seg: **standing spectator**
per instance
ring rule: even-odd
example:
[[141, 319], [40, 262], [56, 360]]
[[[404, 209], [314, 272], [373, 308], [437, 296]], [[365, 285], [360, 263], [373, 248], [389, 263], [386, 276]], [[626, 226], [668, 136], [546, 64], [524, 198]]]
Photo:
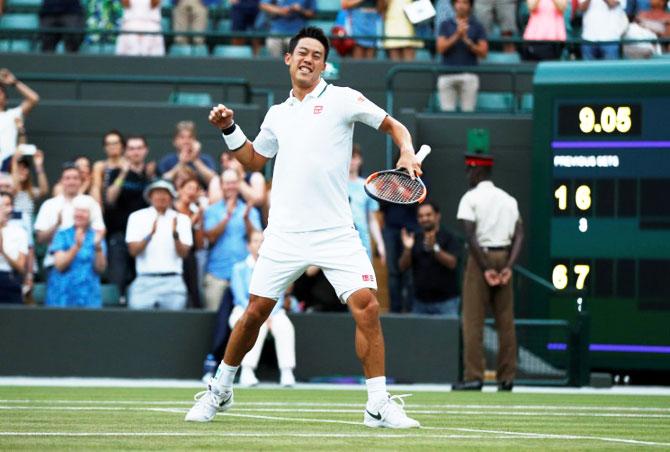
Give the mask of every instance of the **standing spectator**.
[[183, 259], [183, 274], [188, 294], [188, 307], [201, 308], [200, 293], [200, 282], [196, 252], [206, 247], [203, 228], [203, 219], [204, 209], [199, 203], [200, 187], [197, 178], [193, 176], [191, 178], [181, 181], [178, 187], [177, 198], [174, 205], [176, 211], [189, 217], [191, 221], [194, 245], [190, 250], [187, 256]]
[[[34, 226], [38, 243], [49, 244], [58, 230], [70, 228], [74, 223], [74, 211], [73, 200], [78, 196], [80, 203], [84, 199], [89, 205], [91, 226], [95, 231], [104, 232], [105, 227], [100, 206], [91, 196], [79, 194], [82, 183], [80, 172], [73, 164], [69, 162], [63, 165], [60, 181], [62, 193], [46, 200], [41, 206], [36, 218]], [[48, 273], [53, 265], [53, 256], [48, 252], [44, 259], [44, 266]]]
[[[267, 198], [266, 179], [260, 171], [245, 171], [243, 166], [228, 152], [223, 152], [220, 159], [222, 172], [228, 169], [234, 169], [238, 174], [240, 181], [239, 190], [241, 198], [247, 203], [259, 207], [263, 206]], [[221, 179], [218, 175], [210, 180], [208, 194], [210, 204], [220, 201], [223, 196], [221, 188]]]
[[113, 181], [109, 173], [122, 167], [123, 155], [126, 141], [122, 134], [117, 130], [110, 130], [103, 135], [103, 145], [106, 158], [95, 162], [93, 166], [92, 175], [91, 187], [92, 195], [98, 202], [102, 203], [104, 192]]
[[144, 56], [161, 56], [165, 55], [165, 47], [162, 33], [160, 0], [121, 0], [124, 9], [119, 38], [118, 36], [116, 46], [116, 54], [121, 55]]
[[216, 169], [214, 160], [210, 155], [201, 153], [201, 144], [197, 139], [196, 127], [194, 122], [190, 121], [181, 121], [176, 124], [173, 144], [176, 150], [176, 153], [168, 155], [162, 158], [158, 165], [158, 173], [164, 180], [174, 181], [175, 174], [184, 166], [188, 167], [195, 171], [202, 187], [207, 187], [211, 179], [216, 176]]
[[129, 253], [125, 238], [128, 219], [131, 214], [148, 206], [142, 195], [154, 176], [155, 170], [154, 162], [145, 163], [149, 150], [144, 136], [133, 135], [128, 137], [123, 160], [120, 160], [120, 166], [104, 166], [104, 184], [103, 199], [105, 224], [107, 225], [108, 267], [107, 276], [110, 282], [117, 285], [121, 297], [125, 300], [126, 287], [134, 278], [134, 261]]
[[462, 221], [469, 250], [469, 254], [464, 275], [463, 294], [463, 342], [464, 382], [454, 385], [453, 390], [481, 390], [483, 383], [485, 359], [483, 345], [483, 331], [487, 305], [491, 307], [495, 320], [499, 343], [498, 364], [496, 376], [499, 390], [511, 391], [515, 377], [517, 348], [515, 331], [512, 280], [512, 270], [520, 251], [523, 239], [523, 228], [516, 200], [504, 191], [494, 186], [490, 179], [493, 160], [489, 155], [471, 154], [466, 156], [466, 161], [470, 190], [462, 197], [458, 207], [457, 218]]
[[[517, 0], [477, 0], [469, 3], [474, 6], [474, 14], [483, 26], [487, 36], [493, 35], [495, 25], [499, 26], [500, 31], [502, 38], [510, 38], [517, 34], [516, 18], [517, 16]], [[507, 43], [502, 47], [505, 52], [514, 53], [515, 47], [513, 43]], [[494, 16], [496, 20], [494, 23]]]
[[270, 34], [275, 35], [266, 39], [266, 46], [270, 55], [276, 57], [283, 57], [288, 50], [289, 36], [296, 33], [307, 25], [307, 20], [313, 18], [315, 14], [316, 6], [315, 0], [262, 0], [258, 7], [270, 16]]
[[[668, 0], [651, 0], [650, 9], [638, 13], [635, 20], [643, 27], [655, 33], [660, 38], [670, 38], [670, 13], [668, 10]], [[666, 43], [663, 48], [667, 50], [668, 46]]]
[[579, 0], [579, 10], [583, 12], [582, 40], [587, 41], [581, 45], [582, 56], [583, 60], [612, 59], [618, 59], [620, 54], [619, 43], [614, 41], [620, 40], [628, 25], [628, 20], [624, 10], [625, 0], [611, 0]]
[[385, 264], [386, 258], [386, 252], [381, 233], [381, 229], [376, 215], [379, 210], [379, 204], [365, 193], [364, 186], [366, 180], [360, 177], [360, 173], [363, 162], [362, 153], [358, 144], [354, 144], [351, 161], [349, 167], [349, 172], [348, 191], [351, 210], [355, 227], [359, 233], [363, 245], [366, 249], [368, 255], [372, 260], [372, 250], [371, 235], [374, 240], [378, 254], [383, 264]]
[[[484, 58], [488, 52], [488, 45], [484, 28], [471, 13], [472, 0], [451, 0], [457, 16], [442, 23], [436, 46], [437, 52], [443, 55], [442, 62], [445, 66], [478, 66], [478, 58]], [[458, 99], [461, 111], [468, 112], [474, 111], [476, 104], [479, 87], [479, 77], [473, 73], [459, 73], [438, 76], [437, 84], [440, 106], [443, 111], [455, 111]]]
[[229, 286], [233, 264], [245, 258], [247, 254], [245, 237], [248, 237], [253, 230], [260, 229], [260, 215], [252, 206], [239, 199], [239, 186], [240, 180], [237, 171], [229, 169], [224, 171], [221, 178], [222, 182], [223, 199], [207, 208], [204, 217], [204, 224], [205, 234], [210, 246], [209, 254], [204, 281], [205, 299], [206, 308], [210, 310], [217, 310], [221, 302], [224, 291]]
[[402, 238], [404, 249], [400, 259], [399, 266], [402, 271], [412, 268], [414, 292], [413, 313], [421, 314], [458, 316], [459, 299], [458, 294], [457, 271], [459, 249], [457, 240], [446, 230], [440, 227], [441, 216], [438, 205], [428, 200], [418, 207], [418, 222], [421, 228], [421, 232], [415, 233], [402, 229]]
[[[177, 33], [182, 32], [197, 32], [202, 33], [206, 31], [208, 22], [208, 9], [202, 0], [176, 0], [175, 5], [172, 10], [173, 31]], [[192, 43], [197, 45], [201, 45], [205, 43], [204, 36], [190, 36], [177, 34], [174, 41], [178, 44], [187, 44]]]
[[[291, 311], [292, 298], [284, 294], [275, 305], [269, 317], [260, 328], [254, 345], [241, 361], [240, 386], [253, 386], [259, 383], [254, 371], [260, 359], [262, 349], [269, 330], [273, 334], [278, 365], [280, 372], [280, 385], [285, 386], [292, 386], [296, 383], [293, 371], [296, 365], [295, 352], [295, 333], [293, 325], [286, 314], [287, 310]], [[257, 230], [250, 233], [247, 240], [247, 247], [249, 254], [246, 259], [236, 263], [232, 271], [231, 284], [234, 306], [229, 319], [230, 328], [234, 328], [249, 304], [249, 289], [252, 272], [258, 258], [258, 254], [263, 238], [263, 233]]]
[[418, 228], [417, 223], [416, 206], [406, 206], [387, 203], [381, 203], [380, 208], [384, 217], [382, 232], [383, 239], [385, 247], [389, 297], [390, 301], [390, 312], [395, 313], [411, 312], [413, 300], [412, 276], [410, 271], [401, 271], [399, 264], [399, 259], [403, 250], [401, 235], [403, 229], [413, 231]]
[[22, 303], [21, 275], [25, 272], [28, 249], [28, 235], [22, 227], [11, 222], [13, 207], [13, 198], [11, 193], [4, 191], [0, 193], [0, 303], [11, 303], [18, 304]]
[[121, 2], [117, 0], [87, 0], [85, 3], [86, 17], [86, 29], [102, 30], [108, 33], [90, 33], [86, 35], [85, 43], [94, 45], [112, 43], [116, 42], [116, 31], [120, 28], [123, 9]]
[[[0, 70], [0, 170], [5, 171], [10, 171], [10, 161], [16, 150], [19, 134], [22, 130], [23, 120], [39, 101], [39, 95], [25, 84], [21, 82], [5, 67]], [[7, 86], [14, 86], [24, 99], [18, 107], [7, 109], [7, 103], [8, 97]]]
[[84, 195], [80, 195], [72, 200], [74, 211], [74, 224], [69, 228], [59, 230], [55, 235], [48, 251], [54, 257], [54, 269], [49, 273], [45, 306], [98, 308], [102, 306], [100, 275], [106, 268], [106, 247], [103, 239], [104, 231], [94, 230], [91, 226], [91, 203]]
[[441, 24], [446, 21], [455, 17], [455, 12], [452, 4], [450, 0], [436, 0], [435, 5], [436, 14], [433, 20], [433, 27], [434, 35], [436, 39], [439, 35]]
[[59, 41], [63, 41], [66, 52], [77, 52], [83, 39], [83, 34], [85, 26], [85, 19], [83, 9], [79, 0], [42, 0], [42, 4], [39, 12], [40, 20], [40, 29], [69, 29], [81, 30], [80, 34], [69, 31], [65, 33], [51, 31], [43, 32], [41, 39], [42, 44], [41, 51], [46, 53], [50, 53], [54, 52]]
[[384, 35], [390, 37], [407, 39], [388, 39], [384, 41], [384, 47], [387, 51], [390, 59], [398, 61], [413, 61], [415, 58], [416, 48], [423, 48], [423, 41], [417, 37], [415, 27], [408, 19], [403, 8], [414, 0], [389, 0], [386, 10], [384, 25]]
[[[79, 194], [91, 195], [98, 204], [102, 204], [99, 198], [99, 190], [94, 190], [93, 179], [91, 169], [91, 161], [88, 157], [80, 155], [74, 158], [72, 165], [79, 170], [81, 180], [81, 184], [79, 190]], [[53, 195], [57, 196], [62, 193], [63, 187], [59, 181], [53, 188]]]
[[189, 217], [173, 210], [171, 206], [176, 194], [171, 184], [163, 179], [150, 184], [145, 190], [145, 198], [151, 206], [132, 213], [129, 217], [126, 230], [126, 239], [130, 255], [136, 258], [136, 266], [137, 276], [128, 289], [128, 307], [132, 309], [157, 309], [180, 310], [186, 308], [187, 292], [182, 275], [183, 267], [183, 258], [187, 256], [193, 243]]
[[566, 29], [564, 16], [564, 12], [567, 5], [567, 0], [526, 0], [530, 14], [529, 20], [523, 35], [524, 40], [531, 41], [558, 41], [555, 43], [525, 43], [524, 48], [523, 55], [525, 59], [533, 61], [552, 60], [560, 58], [564, 46], [559, 42], [565, 42], [566, 38]]
[[[243, 32], [254, 32], [260, 30], [256, 30], [256, 24], [259, 13], [259, 0], [230, 0], [231, 31], [236, 33]], [[257, 55], [261, 46], [261, 39], [251, 39], [254, 54]], [[239, 37], [231, 39], [232, 45], [245, 45], [247, 39]]]
[[386, 0], [342, 0], [342, 8], [350, 11], [351, 17], [351, 33], [355, 38], [355, 45], [352, 56], [357, 59], [371, 59], [375, 57], [377, 45], [377, 37], [383, 34], [383, 27], [382, 16], [380, 12], [385, 10], [386, 6]]

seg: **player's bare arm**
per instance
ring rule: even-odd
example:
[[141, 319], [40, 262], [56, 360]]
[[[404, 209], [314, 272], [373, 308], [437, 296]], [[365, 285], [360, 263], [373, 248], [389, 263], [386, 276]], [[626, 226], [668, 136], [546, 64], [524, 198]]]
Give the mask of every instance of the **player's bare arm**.
[[410, 133], [404, 125], [390, 116], [386, 116], [378, 129], [390, 135], [393, 141], [400, 150], [400, 156], [396, 165], [397, 168], [403, 168], [407, 170], [412, 177], [422, 175], [421, 164], [416, 157]]
[[[262, 169], [268, 159], [256, 152], [251, 141], [247, 139], [242, 144], [235, 149], [231, 149], [234, 153], [235, 158], [248, 170], [253, 171], [258, 171]], [[234, 119], [234, 111], [221, 104], [217, 104], [210, 112], [208, 120], [213, 125], [222, 131], [226, 131], [235, 126]]]

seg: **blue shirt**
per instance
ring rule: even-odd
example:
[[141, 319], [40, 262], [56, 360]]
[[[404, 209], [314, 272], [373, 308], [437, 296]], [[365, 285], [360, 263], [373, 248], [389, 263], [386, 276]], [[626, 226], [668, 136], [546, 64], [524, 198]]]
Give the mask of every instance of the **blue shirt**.
[[361, 178], [348, 181], [348, 191], [350, 204], [355, 228], [359, 233], [362, 242], [369, 256], [372, 257], [372, 252], [368, 220], [370, 212], [375, 212], [379, 210], [379, 204], [365, 193], [364, 188], [365, 179]]
[[[243, 215], [247, 205], [242, 201], [238, 200], [234, 211], [223, 232], [214, 243], [210, 243], [206, 272], [220, 279], [230, 280], [233, 265], [246, 257], [248, 253], [246, 245], [246, 229]], [[207, 208], [204, 215], [204, 231], [209, 231], [218, 225], [228, 213], [225, 200], [221, 200]], [[251, 209], [249, 216], [251, 222], [254, 227], [260, 230], [260, 217], [256, 209]]]
[[[158, 175], [161, 176], [165, 173], [169, 171], [180, 162], [177, 153], [173, 153], [168, 155], [167, 155], [161, 159], [157, 167]], [[211, 156], [207, 154], [201, 153], [199, 157], [206, 166], [211, 170], [216, 171], [216, 165], [214, 160]], [[193, 163], [186, 164], [198, 174]]]
[[[461, 66], [473, 66], [478, 65], [478, 59], [476, 55], [469, 50], [463, 40], [459, 39], [454, 45], [443, 54], [442, 60], [444, 65]], [[478, 41], [486, 39], [486, 33], [480, 22], [472, 15], [468, 18], [468, 29], [467, 36], [476, 44]], [[454, 17], [443, 22], [440, 27], [439, 35], [449, 38], [457, 31], [457, 23]]]
[[[68, 268], [62, 272], [54, 266], [49, 274], [48, 279], [45, 304], [48, 306], [73, 307], [100, 308], [102, 304], [100, 281], [100, 276], [94, 271], [95, 251], [95, 231], [90, 227], [87, 232], [82, 246], [77, 253]], [[49, 249], [49, 253], [54, 254], [59, 251], [67, 251], [75, 244], [75, 226], [56, 232]], [[102, 239], [101, 244], [103, 252], [106, 256], [106, 243]]]
[[[288, 34], [292, 35], [296, 33], [301, 29], [307, 25], [307, 20], [301, 13], [293, 12], [286, 16], [276, 16], [271, 18], [270, 32], [277, 34]], [[315, 11], [316, 7], [315, 0], [262, 0], [262, 3], [273, 4], [279, 7], [287, 7], [293, 4], [299, 4], [303, 10], [308, 10]]]

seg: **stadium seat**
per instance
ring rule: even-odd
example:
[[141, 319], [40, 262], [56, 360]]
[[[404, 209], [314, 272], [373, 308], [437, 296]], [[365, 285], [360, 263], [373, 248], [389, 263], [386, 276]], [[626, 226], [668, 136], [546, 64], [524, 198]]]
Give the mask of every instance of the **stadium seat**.
[[7, 11], [33, 12], [37, 13], [42, 3], [42, 0], [10, 0], [6, 3]]
[[322, 20], [310, 20], [308, 24], [310, 26], [317, 27], [322, 29], [326, 35], [330, 35], [332, 26], [334, 25], [334, 21]]
[[318, 13], [327, 12], [337, 13], [341, 8], [341, 4], [340, 0], [316, 0], [316, 8]]
[[0, 40], [0, 52], [12, 52], [27, 53], [33, 51], [33, 44], [31, 40], [23, 39], [15, 39], [13, 40]]
[[174, 56], [208, 56], [208, 50], [206, 45], [197, 45], [179, 44], [175, 44], [170, 47], [169, 55]]
[[9, 29], [32, 30], [39, 30], [39, 19], [37, 14], [5, 14], [0, 17], [0, 29]]
[[433, 57], [428, 49], [418, 49], [416, 52], [415, 61], [426, 61], [428, 62], [433, 61]]
[[489, 52], [487, 56], [483, 61], [483, 63], [490, 64], [517, 64], [521, 62], [520, 57], [518, 53], [498, 52]]
[[221, 33], [226, 33], [230, 32], [232, 27], [232, 23], [230, 19], [223, 19], [218, 22], [216, 30]]
[[111, 43], [83, 43], [79, 51], [84, 54], [115, 54], [116, 45]]
[[119, 306], [120, 292], [117, 285], [113, 284], [102, 284], [101, 287], [102, 303], [103, 307], [112, 306]]
[[514, 110], [513, 99], [513, 95], [510, 93], [488, 92], [480, 93], [477, 95], [477, 103], [476, 110], [482, 112], [511, 112]]
[[235, 58], [253, 58], [253, 51], [250, 46], [240, 45], [218, 45], [214, 47], [213, 55], [218, 57]]
[[35, 283], [33, 287], [33, 300], [34, 298], [36, 304], [44, 304], [46, 295], [46, 283]]
[[520, 111], [523, 112], [532, 112], [534, 103], [533, 94], [531, 93], [525, 93], [521, 96], [520, 101]]
[[173, 104], [179, 105], [202, 106], [208, 106], [213, 104], [212, 99], [210, 93], [190, 92], [172, 92], [169, 98], [169, 102]]

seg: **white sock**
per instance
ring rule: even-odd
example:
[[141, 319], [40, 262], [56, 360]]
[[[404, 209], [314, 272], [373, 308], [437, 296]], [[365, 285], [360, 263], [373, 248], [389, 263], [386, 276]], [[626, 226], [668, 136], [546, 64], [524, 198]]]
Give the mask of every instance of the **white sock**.
[[368, 406], [372, 408], [380, 405], [382, 401], [386, 400], [387, 397], [386, 380], [385, 376], [371, 378], [366, 380], [366, 384], [368, 395]]
[[230, 366], [221, 361], [221, 362], [214, 377], [212, 378], [211, 383], [217, 390], [224, 392], [228, 392], [232, 390], [234, 380], [239, 366]]

